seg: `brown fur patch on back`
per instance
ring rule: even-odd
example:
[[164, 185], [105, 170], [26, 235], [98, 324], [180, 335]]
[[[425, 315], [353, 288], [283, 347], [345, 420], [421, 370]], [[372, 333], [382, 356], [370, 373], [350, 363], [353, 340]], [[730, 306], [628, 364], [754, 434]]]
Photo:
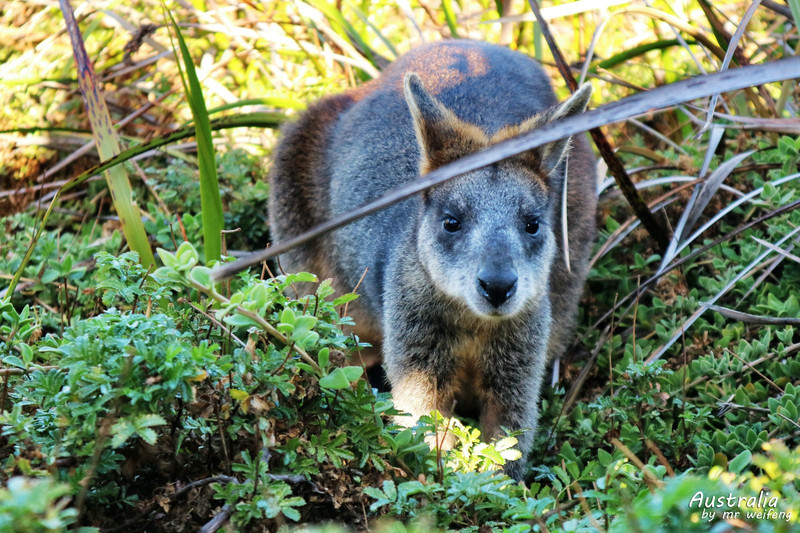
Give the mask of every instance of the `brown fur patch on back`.
[[[415, 56], [405, 58], [404, 70], [411, 72], [424, 72], [435, 73], [435, 76], [426, 77], [426, 89], [434, 96], [450, 88], [458, 86], [468, 79], [487, 75], [490, 68], [487, 58], [484, 52], [478, 48], [461, 48], [457, 46], [451, 46], [445, 41], [442, 46], [432, 49], [423, 56]], [[394, 88], [402, 90], [402, 78], [396, 78], [394, 82]]]

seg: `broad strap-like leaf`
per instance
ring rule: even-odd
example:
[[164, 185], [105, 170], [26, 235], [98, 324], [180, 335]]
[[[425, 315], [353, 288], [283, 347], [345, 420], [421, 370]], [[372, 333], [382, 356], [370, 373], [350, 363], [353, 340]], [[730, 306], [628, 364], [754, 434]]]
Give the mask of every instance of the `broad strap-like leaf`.
[[205, 259], [206, 263], [221, 259], [221, 237], [224, 226], [224, 214], [220, 196], [214, 148], [212, 140], [210, 122], [201, 87], [191, 55], [181, 33], [177, 23], [170, 12], [165, 8], [174, 29], [183, 62], [183, 69], [180, 61], [176, 61], [193, 117], [196, 134], [200, 180], [201, 206]]
[[[60, 5], [71, 41], [76, 64], [79, 84], [89, 118], [96, 145], [101, 159], [106, 160], [118, 154], [120, 150], [117, 134], [112, 122], [92, 65], [88, 58], [75, 16], [68, 0], [60, 0]], [[147, 238], [137, 204], [134, 200], [130, 182], [123, 166], [115, 166], [108, 169], [105, 174], [115, 208], [120, 220], [124, 234], [130, 248], [138, 253], [142, 264], [148, 267], [154, 264], [154, 257]]]

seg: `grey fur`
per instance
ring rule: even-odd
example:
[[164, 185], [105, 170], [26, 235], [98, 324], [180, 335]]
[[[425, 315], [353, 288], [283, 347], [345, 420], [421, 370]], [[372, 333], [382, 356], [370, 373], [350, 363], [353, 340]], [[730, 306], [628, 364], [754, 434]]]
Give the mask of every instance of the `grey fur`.
[[[562, 354], [571, 336], [594, 234], [595, 186], [593, 157], [584, 137], [555, 143], [476, 171], [347, 226], [281, 258], [286, 270], [308, 270], [333, 279], [340, 291], [352, 290], [368, 267], [353, 314], [358, 325], [356, 332], [365, 340], [381, 346], [396, 405], [416, 418], [437, 408], [447, 416], [455, 403], [478, 410], [486, 439], [499, 435], [500, 425], [509, 429], [536, 428], [540, 388], [547, 359]], [[591, 90], [586, 86], [559, 105], [542, 68], [526, 56], [495, 45], [468, 41], [447, 41], [418, 47], [389, 66], [380, 78], [356, 90], [318, 102], [284, 131], [271, 170], [270, 222], [275, 241], [289, 238], [330, 217], [359, 206], [428, 171], [499, 140], [584, 109]], [[568, 153], [569, 272], [563, 260], [560, 207], [565, 169]], [[515, 478], [523, 476], [522, 460], [507, 464], [506, 471]], [[534, 435], [529, 431], [519, 439], [522, 453], [529, 453]]]

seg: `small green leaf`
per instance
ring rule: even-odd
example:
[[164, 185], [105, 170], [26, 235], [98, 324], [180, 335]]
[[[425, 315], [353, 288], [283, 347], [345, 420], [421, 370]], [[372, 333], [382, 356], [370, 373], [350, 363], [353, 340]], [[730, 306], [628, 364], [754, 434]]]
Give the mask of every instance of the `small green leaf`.
[[213, 288], [213, 280], [211, 276], [211, 269], [203, 266], [194, 266], [190, 272], [190, 278], [196, 282], [204, 287], [209, 288]]
[[395, 483], [391, 480], [385, 480], [383, 483], [383, 490], [389, 500], [396, 501], [397, 497], [397, 491]]
[[598, 449], [598, 459], [601, 466], [606, 467], [610, 465], [614, 457], [607, 451], [602, 449]]
[[199, 258], [197, 253], [193, 246], [188, 242], [184, 240], [180, 245], [175, 255], [178, 265], [178, 270], [188, 270], [192, 267], [197, 264]]
[[285, 281], [285, 285], [289, 285], [294, 283], [303, 282], [315, 282], [319, 279], [313, 274], [305, 272], [300, 272], [296, 273], [287, 275]]
[[733, 459], [728, 463], [728, 467], [729, 471], [737, 474], [744, 470], [750, 463], [752, 456], [751, 452], [749, 450], [745, 450], [739, 454]]
[[318, 354], [318, 363], [320, 367], [324, 369], [328, 366], [329, 362], [329, 357], [330, 351], [327, 347], [320, 350]]
[[[798, 419], [798, 410], [796, 405], [792, 401], [787, 399], [783, 407], [785, 416], [787, 416], [790, 420], [794, 421]], [[791, 384], [786, 384], [789, 385]]]
[[128, 419], [122, 419], [115, 422], [111, 429], [111, 432], [113, 436], [110, 443], [112, 448], [118, 448], [134, 435], [136, 430], [133, 424]]
[[358, 298], [360, 296], [355, 293], [349, 293], [341, 296], [333, 300], [333, 306], [339, 306], [345, 304]]
[[60, 272], [56, 270], [52, 269], [47, 269], [49, 270], [45, 271], [41, 277], [41, 282], [46, 285], [52, 284], [59, 276]]
[[374, 487], [366, 486], [368, 487], [363, 487], [362, 492], [367, 495], [377, 500], [387, 499], [386, 495], [379, 489]]
[[[301, 337], [306, 335], [314, 326], [318, 320], [316, 317], [307, 315], [301, 315], [294, 320], [293, 325], [293, 336]], [[285, 323], [287, 321], [281, 320]]]
[[259, 309], [265, 306], [269, 303], [269, 297], [266, 285], [259, 283], [250, 291], [249, 296], [250, 301], [255, 309]]
[[359, 379], [363, 373], [363, 367], [357, 366], [348, 366], [341, 369], [344, 373], [350, 383], [351, 383]]
[[295, 315], [291, 308], [287, 307], [281, 312], [280, 322], [285, 325], [292, 326], [292, 330], [293, 329], [296, 319]]
[[294, 332], [292, 334], [292, 338], [296, 344], [298, 346], [303, 349], [307, 349], [315, 345], [319, 339], [319, 334], [310, 330], [303, 335], [299, 336]]
[[316, 295], [322, 300], [323, 300], [332, 295], [335, 291], [332, 286], [332, 279], [324, 279], [319, 285], [316, 291]]
[[513, 461], [518, 460], [522, 457], [522, 453], [516, 449], [509, 449], [501, 451], [500, 454], [506, 461]]
[[283, 501], [281, 506], [281, 510], [282, 514], [291, 520], [297, 522], [301, 519], [301, 514], [295, 509], [291, 507], [285, 506]]
[[334, 390], [343, 389], [349, 387], [350, 381], [342, 368], [336, 368], [329, 374], [319, 380], [319, 385], [322, 387]]
[[260, 326], [257, 322], [248, 317], [238, 313], [234, 313], [224, 318], [225, 323], [234, 326], [241, 327], [245, 327]]
[[151, 445], [155, 444], [157, 440], [157, 433], [149, 428], [145, 428], [137, 430], [137, 434], [146, 442]]
[[23, 361], [27, 364], [31, 363], [33, 359], [33, 349], [29, 345], [25, 344], [20, 344], [19, 346], [21, 353]]
[[16, 356], [7, 356], [2, 359], [4, 365], [12, 366], [23, 369], [27, 369], [27, 365], [23, 361], [23, 360]]
[[174, 270], [178, 270], [179, 262], [175, 256], [175, 255], [161, 248], [157, 248], [157, 253], [163, 264], [167, 267]]
[[157, 269], [153, 272], [152, 276], [157, 280], [167, 280], [179, 282], [182, 282], [183, 280], [182, 276], [174, 269], [168, 266], [164, 266]]

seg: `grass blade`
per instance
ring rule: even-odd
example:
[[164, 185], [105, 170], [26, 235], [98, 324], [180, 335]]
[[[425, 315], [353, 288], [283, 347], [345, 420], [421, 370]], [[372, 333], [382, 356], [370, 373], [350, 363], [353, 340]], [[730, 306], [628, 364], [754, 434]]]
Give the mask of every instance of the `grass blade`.
[[278, 97], [263, 97], [261, 98], [254, 98], [244, 99], [215, 107], [207, 110], [209, 116], [225, 111], [241, 107], [250, 106], [261, 105], [279, 109], [285, 109], [302, 110], [306, 109], [306, 104], [292, 98]]
[[796, 28], [800, 28], [800, 0], [787, 0], [787, 4], [788, 4], [792, 14]]
[[[642, 44], [631, 48], [598, 62], [597, 64], [589, 68], [588, 72], [596, 73], [598, 69], [603, 69], [608, 70], [631, 59], [641, 56], [652, 50], [662, 50], [677, 46], [681, 46], [681, 42], [677, 39], [664, 39]], [[698, 43], [693, 40], [689, 40], [685, 42], [690, 45], [694, 45]]]
[[[176, 130], [168, 134], [134, 146], [123, 151], [111, 158], [86, 170], [63, 185], [60, 192], [66, 192], [95, 175], [121, 163], [144, 153], [196, 135], [195, 127], [192, 125]], [[213, 120], [210, 125], [213, 131], [243, 127], [266, 128], [276, 129], [287, 120], [286, 116], [280, 113], [268, 112], [263, 112], [244, 115], [234, 115]]]
[[164, 6], [164, 10], [169, 17], [175, 32], [183, 61], [183, 70], [180, 61], [176, 61], [193, 116], [196, 134], [201, 196], [201, 210], [205, 259], [206, 263], [220, 259], [222, 250], [221, 246], [224, 218], [222, 202], [220, 197], [215, 155], [211, 134], [210, 122], [202, 91], [191, 56], [177, 24], [171, 13]]
[[[690, 236], [684, 240], [674, 251], [672, 257], [673, 259], [679, 255], [683, 250], [693, 242], [709, 228], [719, 220], [742, 204], [751, 200], [759, 196], [764, 191], [764, 185], [742, 196], [717, 213]], [[782, 184], [796, 179], [800, 177], [800, 173], [782, 177], [769, 183], [776, 187]], [[666, 262], [662, 262], [659, 272], [663, 272], [675, 268], [675, 265], [670, 265]]]
[[[624, 195], [628, 203], [641, 221], [651, 238], [655, 240], [659, 251], [665, 250], [669, 243], [669, 237], [665, 228], [657, 221], [636, 189], [622, 162], [612, 148], [605, 133], [597, 128], [591, 128], [589, 132], [599, 153]], [[566, 83], [569, 90], [573, 93], [578, 89], [578, 85], [549, 28], [548, 24], [543, 18], [538, 4], [539, 0], [528, 0], [531, 9], [539, 22], [543, 36], [552, 54], [558, 69]]]
[[695, 225], [700, 216], [722, 183], [741, 162], [752, 154], [755, 150], [750, 150], [737, 155], [724, 162], [707, 178], [701, 188], [696, 202], [689, 210], [685, 232], [690, 231]]
[[[594, 11], [607, 9], [614, 6], [628, 4], [633, 0], [575, 0], [575, 1], [563, 3], [559, 5], [553, 5], [541, 8], [542, 18], [548, 21]], [[531, 22], [536, 21], [536, 16], [531, 12], [527, 12], [517, 15], [502, 14], [498, 19], [489, 20], [481, 22], [480, 24], [488, 24], [512, 22]]]
[[728, 308], [714, 305], [702, 304], [710, 310], [717, 312], [727, 318], [749, 324], [762, 325], [789, 326], [800, 327], [800, 318], [761, 316], [743, 312]]
[[458, 38], [457, 23], [455, 15], [452, 4], [452, 0], [442, 0], [442, 7], [448, 27], [453, 38]]
[[[90, 178], [117, 166], [124, 162], [144, 153], [196, 135], [194, 127], [189, 126], [152, 140], [129, 148], [72, 178], [58, 188], [44, 215], [43, 220], [47, 219], [63, 194], [83, 183]], [[212, 131], [242, 127], [269, 128], [275, 129], [288, 119], [282, 113], [267, 112], [222, 117], [211, 122]], [[15, 274], [6, 290], [3, 300], [8, 300], [14, 292], [25, 268], [33, 254], [35, 245], [46, 227], [42, 223], [37, 230]]]
[[[100, 158], [105, 161], [120, 152], [119, 143], [105, 101], [102, 96], [93, 67], [88, 58], [74, 14], [68, 0], [60, 0], [60, 4], [72, 45], [77, 67], [79, 84], [89, 118], [93, 134]], [[155, 262], [140, 215], [138, 207], [134, 199], [129, 179], [123, 167], [115, 166], [106, 170], [106, 178], [112, 197], [115, 209], [119, 217], [126, 240], [130, 248], [138, 253], [142, 264], [149, 267]]]
[[356, 14], [361, 21], [369, 27], [391, 52], [395, 58], [399, 57], [399, 53], [396, 48], [389, 39], [385, 37], [381, 31], [371, 22], [365, 13], [355, 6], [349, 6], [352, 11]]
[[[727, 69], [737, 50], [738, 44], [752, 16], [760, 4], [761, 0], [754, 0], [749, 7], [739, 24], [733, 36], [728, 44], [728, 48], [722, 63], [719, 69], [721, 71]], [[703, 126], [699, 132], [705, 131], [710, 125], [714, 115], [719, 94], [713, 94], [709, 105], [705, 124]]]
[[754, 241], [786, 258], [791, 260], [796, 263], [800, 264], [800, 257], [791, 253], [788, 251], [756, 237], [752, 237]]
[[[699, 183], [693, 190], [691, 196], [686, 204], [670, 241], [669, 245], [663, 255], [661, 266], [662, 269], [675, 257], [676, 251], [688, 232], [691, 230], [698, 217], [705, 205], [700, 210], [700, 212], [696, 213], [696, 204], [701, 193], [701, 186]], [[704, 160], [698, 176], [704, 177], [707, 172], [717, 148], [722, 139], [725, 130], [721, 127], [714, 127], [709, 134], [709, 140]], [[694, 220], [690, 220], [692, 213], [696, 214]]]
[[[325, 0], [307, 0], [308, 4], [319, 10], [327, 19], [330, 23], [332, 29], [353, 46], [375, 67], [380, 69], [380, 66], [374, 57], [371, 49], [352, 25], [335, 5], [328, 4]], [[371, 75], [368, 71], [366, 74]]]

